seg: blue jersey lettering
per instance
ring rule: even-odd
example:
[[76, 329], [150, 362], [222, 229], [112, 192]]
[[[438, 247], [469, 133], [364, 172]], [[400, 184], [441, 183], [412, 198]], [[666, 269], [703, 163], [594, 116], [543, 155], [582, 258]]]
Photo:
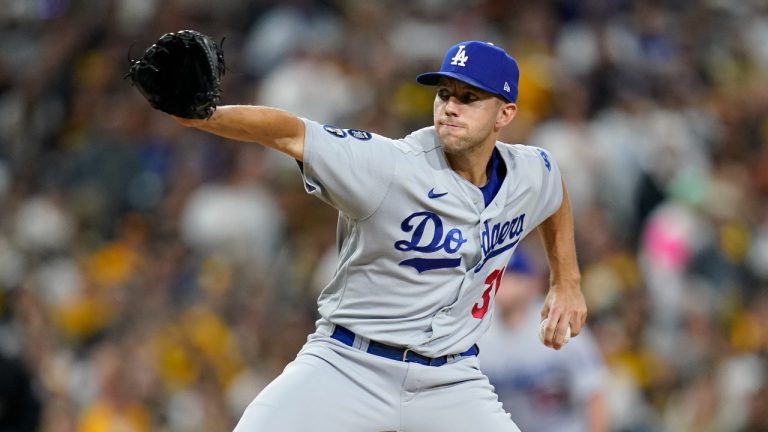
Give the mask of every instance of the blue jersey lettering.
[[524, 223], [525, 215], [524, 213], [509, 220], [502, 223], [497, 223], [490, 227], [488, 220], [484, 224], [484, 228], [481, 234], [481, 246], [484, 257], [475, 269], [475, 273], [479, 272], [488, 260], [514, 247], [519, 241], [524, 231]]
[[[463, 244], [467, 242], [459, 228], [453, 228], [444, 233], [443, 221], [436, 213], [424, 211], [416, 212], [405, 218], [401, 224], [401, 230], [406, 233], [411, 233], [410, 239], [395, 242], [394, 247], [400, 251], [412, 251], [430, 254], [442, 251], [452, 254], [457, 252]], [[401, 261], [399, 265], [410, 266], [421, 272], [442, 268], [451, 268], [460, 266], [460, 258], [414, 258]], [[432, 232], [432, 236], [425, 235], [429, 228]]]

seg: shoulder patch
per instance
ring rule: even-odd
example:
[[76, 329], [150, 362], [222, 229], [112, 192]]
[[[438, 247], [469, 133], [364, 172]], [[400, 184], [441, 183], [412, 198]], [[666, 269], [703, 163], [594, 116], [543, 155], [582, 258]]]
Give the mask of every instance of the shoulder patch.
[[550, 162], [548, 154], [543, 150], [538, 148], [538, 152], [540, 156], [541, 156], [548, 171], [551, 171], [551, 162]]
[[331, 125], [324, 125], [323, 128], [329, 133], [339, 138], [343, 138], [347, 136], [347, 134], [345, 130]]
[[372, 138], [372, 134], [369, 132], [357, 129], [348, 129], [348, 132], [350, 136], [356, 139], [364, 141], [370, 140]]

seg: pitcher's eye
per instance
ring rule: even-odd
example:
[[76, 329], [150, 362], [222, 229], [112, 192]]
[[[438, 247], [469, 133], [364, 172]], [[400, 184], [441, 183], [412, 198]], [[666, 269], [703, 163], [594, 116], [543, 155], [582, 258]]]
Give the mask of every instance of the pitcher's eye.
[[437, 90], [437, 97], [444, 101], [448, 101], [451, 97], [455, 97], [459, 104], [469, 104], [476, 101], [480, 100], [480, 96], [476, 93], [472, 91], [464, 91], [458, 94], [446, 88], [442, 88]]
[[472, 92], [462, 92], [458, 97], [459, 101], [463, 104], [468, 104], [473, 102], [479, 100], [478, 96]]

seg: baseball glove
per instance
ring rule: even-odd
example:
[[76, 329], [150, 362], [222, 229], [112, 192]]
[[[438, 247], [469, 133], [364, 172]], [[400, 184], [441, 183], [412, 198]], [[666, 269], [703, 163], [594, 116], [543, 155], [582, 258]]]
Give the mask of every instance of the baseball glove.
[[130, 59], [130, 67], [126, 76], [154, 108], [179, 117], [195, 119], [209, 118], [215, 110], [220, 97], [220, 88], [221, 78], [225, 71], [223, 53], [220, 47], [208, 36], [193, 30], [183, 30], [177, 32], [164, 34], [137, 59]]

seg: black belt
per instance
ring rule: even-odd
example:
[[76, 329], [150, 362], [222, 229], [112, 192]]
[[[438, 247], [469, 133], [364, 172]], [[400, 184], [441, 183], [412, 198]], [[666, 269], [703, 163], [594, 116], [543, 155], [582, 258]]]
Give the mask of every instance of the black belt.
[[[435, 358], [428, 357], [407, 349], [396, 347], [373, 341], [369, 341], [368, 347], [365, 352], [394, 360], [406, 362], [412, 362], [430, 366], [441, 366], [448, 362], [449, 356], [448, 355]], [[353, 348], [356, 336], [356, 334], [342, 326], [336, 325], [331, 337]], [[476, 344], [463, 353], [457, 354], [460, 356], [474, 356], [479, 353], [479, 349]]]

